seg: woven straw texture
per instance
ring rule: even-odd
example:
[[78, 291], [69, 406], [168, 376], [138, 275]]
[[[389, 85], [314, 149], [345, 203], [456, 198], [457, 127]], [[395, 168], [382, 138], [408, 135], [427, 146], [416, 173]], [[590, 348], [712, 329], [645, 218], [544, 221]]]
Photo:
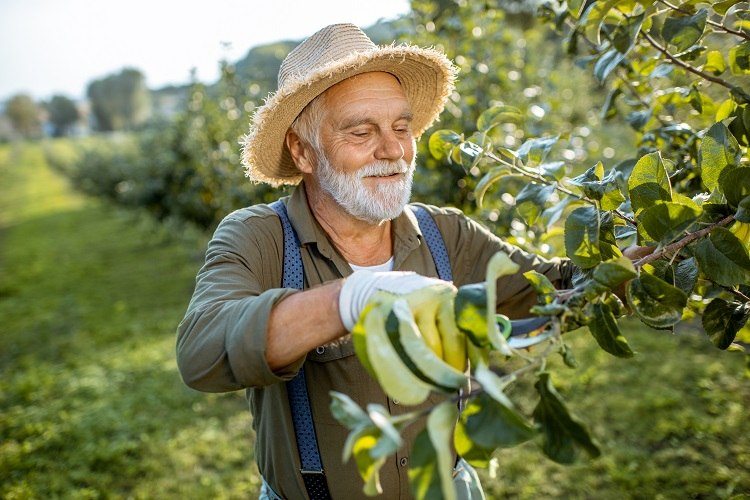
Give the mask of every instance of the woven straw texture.
[[360, 29], [351, 24], [338, 24], [325, 27], [307, 39], [289, 53], [282, 63], [279, 73], [279, 90], [268, 97], [263, 105], [257, 109], [252, 119], [249, 133], [243, 138], [242, 162], [248, 177], [255, 182], [264, 182], [274, 186], [299, 183], [302, 177], [284, 144], [285, 135], [294, 120], [307, 104], [330, 87], [350, 77], [366, 72], [381, 71], [393, 74], [401, 83], [414, 115], [412, 126], [415, 137], [419, 137], [438, 117], [454, 87], [456, 69], [443, 53], [433, 49], [406, 45], [376, 46]]

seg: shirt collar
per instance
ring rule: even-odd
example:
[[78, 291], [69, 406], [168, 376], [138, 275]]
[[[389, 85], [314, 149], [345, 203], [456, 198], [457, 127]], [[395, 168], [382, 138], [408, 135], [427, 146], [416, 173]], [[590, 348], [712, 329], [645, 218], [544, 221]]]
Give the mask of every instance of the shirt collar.
[[[301, 245], [315, 243], [320, 253], [327, 258], [333, 259], [333, 255], [338, 253], [333, 247], [327, 235], [315, 218], [309, 206], [303, 181], [294, 190], [287, 202], [287, 209], [291, 223], [298, 236]], [[422, 237], [416, 217], [413, 212], [407, 207], [392, 223], [394, 266], [394, 270], [398, 269], [411, 251], [420, 246]]]

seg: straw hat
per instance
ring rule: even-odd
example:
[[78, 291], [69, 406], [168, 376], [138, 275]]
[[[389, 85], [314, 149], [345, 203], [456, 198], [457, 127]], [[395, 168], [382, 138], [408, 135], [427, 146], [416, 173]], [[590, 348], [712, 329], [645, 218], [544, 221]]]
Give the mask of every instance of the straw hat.
[[357, 27], [351, 24], [338, 24], [328, 26], [309, 37], [289, 53], [282, 63], [279, 71], [277, 92], [270, 95], [253, 116], [249, 133], [243, 139], [242, 163], [246, 169], [246, 175], [255, 182], [265, 182], [274, 186], [299, 183], [302, 177], [301, 173], [296, 167], [285, 144], [285, 135], [294, 120], [307, 104], [330, 87], [352, 76], [367, 72], [379, 71], [391, 73], [400, 81], [412, 109], [413, 116], [412, 127], [414, 136], [418, 137], [436, 120], [453, 89], [456, 69], [443, 53], [433, 49], [406, 45], [377, 46]]

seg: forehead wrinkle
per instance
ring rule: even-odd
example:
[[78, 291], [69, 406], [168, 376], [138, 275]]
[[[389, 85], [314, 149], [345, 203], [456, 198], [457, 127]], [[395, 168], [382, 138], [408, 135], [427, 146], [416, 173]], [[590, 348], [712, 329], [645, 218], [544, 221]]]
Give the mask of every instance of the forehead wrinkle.
[[[377, 125], [376, 121], [371, 117], [365, 114], [362, 114], [351, 117], [345, 118], [338, 123], [338, 128], [342, 130], [362, 125]], [[403, 111], [395, 121], [405, 120], [410, 123], [413, 119], [413, 113], [410, 111]]]

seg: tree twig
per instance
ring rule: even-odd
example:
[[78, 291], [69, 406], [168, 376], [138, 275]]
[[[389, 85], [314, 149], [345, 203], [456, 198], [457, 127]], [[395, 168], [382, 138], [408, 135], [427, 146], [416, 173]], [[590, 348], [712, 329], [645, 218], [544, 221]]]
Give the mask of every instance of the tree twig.
[[528, 171], [516, 165], [510, 163], [501, 159], [497, 156], [490, 152], [485, 155], [491, 159], [507, 166], [511, 169], [535, 181], [548, 186], [552, 185], [558, 191], [590, 204], [597, 205], [594, 201], [584, 196], [579, 195], [555, 182], [550, 181], [539, 175]]
[[746, 302], [750, 302], [750, 297], [747, 296], [740, 291], [736, 289], [729, 287], [722, 287], [724, 288], [730, 293], [737, 297], [738, 298]]
[[680, 240], [634, 262], [634, 266], [639, 268], [646, 264], [660, 259], [665, 256], [670, 257], [678, 252], [683, 248], [694, 241], [708, 234], [717, 227], [725, 226], [734, 220], [734, 215], [730, 215], [719, 221], [703, 229], [690, 233]]
[[[750, 40], [750, 34], [744, 32], [739, 30], [735, 30], [726, 26], [722, 23], [718, 23], [710, 19], [707, 19], [706, 23], [718, 29], [723, 31], [740, 37], [746, 40]], [[673, 10], [681, 13], [687, 15], [692, 15], [692, 13], [672, 4], [665, 0], [656, 0]]]
[[681, 60], [672, 54], [645, 31], [640, 31], [643, 36], [653, 47], [664, 55], [671, 63], [684, 69], [704, 79], [718, 84], [732, 91], [736, 96], [740, 97], [746, 102], [750, 102], [750, 96], [741, 88], [736, 86], [721, 78], [716, 77], [705, 72]]

